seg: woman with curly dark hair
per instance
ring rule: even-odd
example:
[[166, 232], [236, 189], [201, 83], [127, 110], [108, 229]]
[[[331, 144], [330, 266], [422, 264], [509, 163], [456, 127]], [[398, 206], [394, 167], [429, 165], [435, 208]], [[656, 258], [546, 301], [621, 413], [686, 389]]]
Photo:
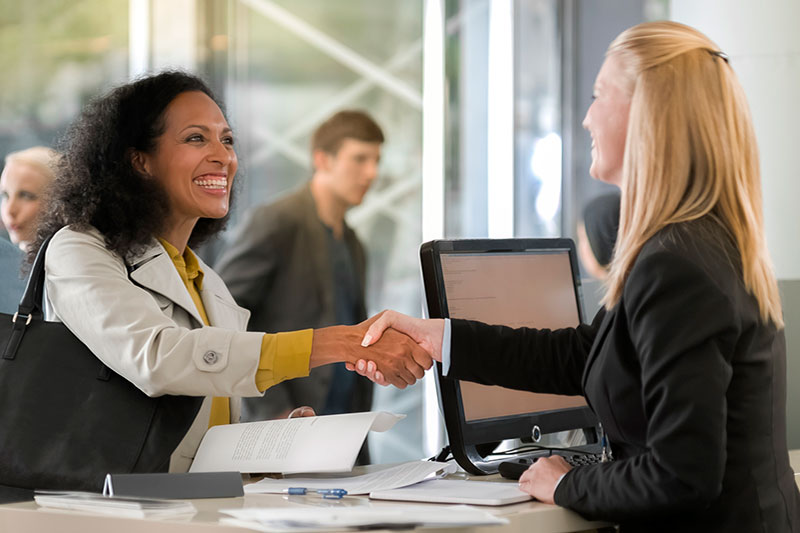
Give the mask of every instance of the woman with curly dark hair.
[[[30, 257], [53, 235], [45, 254], [46, 318], [61, 321], [109, 367], [150, 396], [168, 395], [207, 396], [193, 424], [171, 458], [170, 471], [186, 470], [207, 427], [238, 420], [240, 402], [236, 397], [257, 395], [282, 380], [308, 375], [309, 369], [327, 363], [358, 360], [366, 324], [273, 334], [245, 331], [249, 312], [237, 306], [221, 279], [188, 248], [222, 229], [229, 212], [231, 192], [238, 165], [232, 130], [211, 91], [199, 78], [182, 72], [164, 72], [117, 88], [87, 106], [64, 138], [59, 172]], [[400, 388], [415, 382], [431, 364], [429, 355], [406, 337], [397, 333], [377, 354], [369, 354]]]

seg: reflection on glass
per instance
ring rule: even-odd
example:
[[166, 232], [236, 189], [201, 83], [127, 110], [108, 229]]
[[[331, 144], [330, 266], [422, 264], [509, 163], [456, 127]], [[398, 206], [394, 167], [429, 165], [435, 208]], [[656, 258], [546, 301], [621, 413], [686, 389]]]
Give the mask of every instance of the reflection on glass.
[[562, 200], [561, 97], [561, 47], [559, 2], [555, 0], [532, 0], [515, 2], [516, 67], [515, 72], [515, 162], [515, 236], [554, 237], [562, 234], [561, 213]]
[[60, 132], [77, 114], [80, 109], [92, 96], [114, 84], [124, 82], [127, 76], [128, 0], [83, 0], [71, 2], [57, 2], [41, 0], [27, 0], [23, 2], [4, 2], [0, 19], [0, 97], [0, 156], [35, 145], [51, 146]]
[[[367, 252], [367, 311], [372, 314], [388, 307], [418, 316], [420, 309], [418, 250], [421, 238], [422, 21], [423, 3], [404, 0], [352, 0], [332, 2], [328, 0], [253, 0], [246, 2], [231, 1], [227, 40], [212, 34], [209, 41], [228, 48], [226, 94], [237, 135], [244, 178], [234, 219], [250, 206], [267, 202], [309, 180], [311, 175], [310, 135], [321, 122], [340, 109], [353, 108], [368, 110], [385, 132], [379, 176], [361, 205], [348, 212], [348, 223], [355, 229]], [[370, 445], [373, 462], [393, 462], [421, 457], [421, 397], [419, 387], [401, 391], [391, 388], [376, 388], [374, 408], [409, 414], [390, 435]]]

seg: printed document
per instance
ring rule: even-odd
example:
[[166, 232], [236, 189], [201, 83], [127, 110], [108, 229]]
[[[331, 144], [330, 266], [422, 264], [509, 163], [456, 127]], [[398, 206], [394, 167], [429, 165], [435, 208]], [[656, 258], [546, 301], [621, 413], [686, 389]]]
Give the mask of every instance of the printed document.
[[206, 432], [189, 472], [238, 471], [244, 473], [281, 473], [344, 472], [352, 470], [359, 451], [369, 431], [386, 431], [405, 416], [382, 412], [365, 412], [359, 413], [286, 419], [214, 426]]

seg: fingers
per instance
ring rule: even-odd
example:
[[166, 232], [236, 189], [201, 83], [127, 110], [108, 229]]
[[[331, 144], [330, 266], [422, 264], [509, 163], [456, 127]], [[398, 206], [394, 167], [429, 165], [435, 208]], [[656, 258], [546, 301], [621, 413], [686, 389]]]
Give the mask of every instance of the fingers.
[[377, 366], [374, 362], [361, 359], [354, 364], [346, 363], [348, 370], [354, 371], [360, 375], [365, 377], [377, 384], [383, 386], [388, 386], [390, 383], [385, 378], [381, 371], [377, 370]]
[[374, 317], [370, 318], [367, 322], [372, 322], [363, 338], [361, 345], [367, 347], [376, 342], [382, 337], [384, 331], [391, 326], [393, 312], [387, 310], [382, 312]]
[[399, 380], [405, 381], [404, 385], [411, 385], [424, 376], [426, 368], [430, 368], [432, 361], [430, 355], [409, 337], [392, 329], [386, 329], [383, 334], [381, 342], [369, 348], [370, 358], [375, 360], [377, 367], [391, 384], [398, 386]]
[[296, 408], [290, 412], [287, 418], [291, 418], [310, 417], [317, 416], [313, 408], [309, 406], [302, 406], [297, 408]]
[[524, 492], [530, 494], [540, 501], [547, 503], [554, 503], [554, 496], [555, 488], [562, 475], [569, 471], [572, 467], [560, 456], [541, 457], [534, 463], [520, 476], [519, 483], [519, 488]]

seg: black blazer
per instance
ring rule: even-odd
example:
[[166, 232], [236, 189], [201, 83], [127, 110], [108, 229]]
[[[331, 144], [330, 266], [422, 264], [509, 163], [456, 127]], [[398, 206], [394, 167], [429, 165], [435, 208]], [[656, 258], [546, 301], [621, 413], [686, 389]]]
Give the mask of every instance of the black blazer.
[[790, 467], [786, 442], [786, 357], [783, 331], [760, 322], [757, 301], [744, 288], [738, 256], [724, 231], [710, 219], [666, 227], [645, 244], [629, 275], [621, 300], [610, 312], [600, 311], [591, 324], [563, 330], [512, 329], [460, 320], [452, 321], [451, 377], [539, 392], [583, 394], [605, 428], [616, 461], [574, 469], [563, 478], [555, 493], [555, 502], [590, 518], [620, 523], [623, 531], [684, 531], [800, 532], [800, 496]]

